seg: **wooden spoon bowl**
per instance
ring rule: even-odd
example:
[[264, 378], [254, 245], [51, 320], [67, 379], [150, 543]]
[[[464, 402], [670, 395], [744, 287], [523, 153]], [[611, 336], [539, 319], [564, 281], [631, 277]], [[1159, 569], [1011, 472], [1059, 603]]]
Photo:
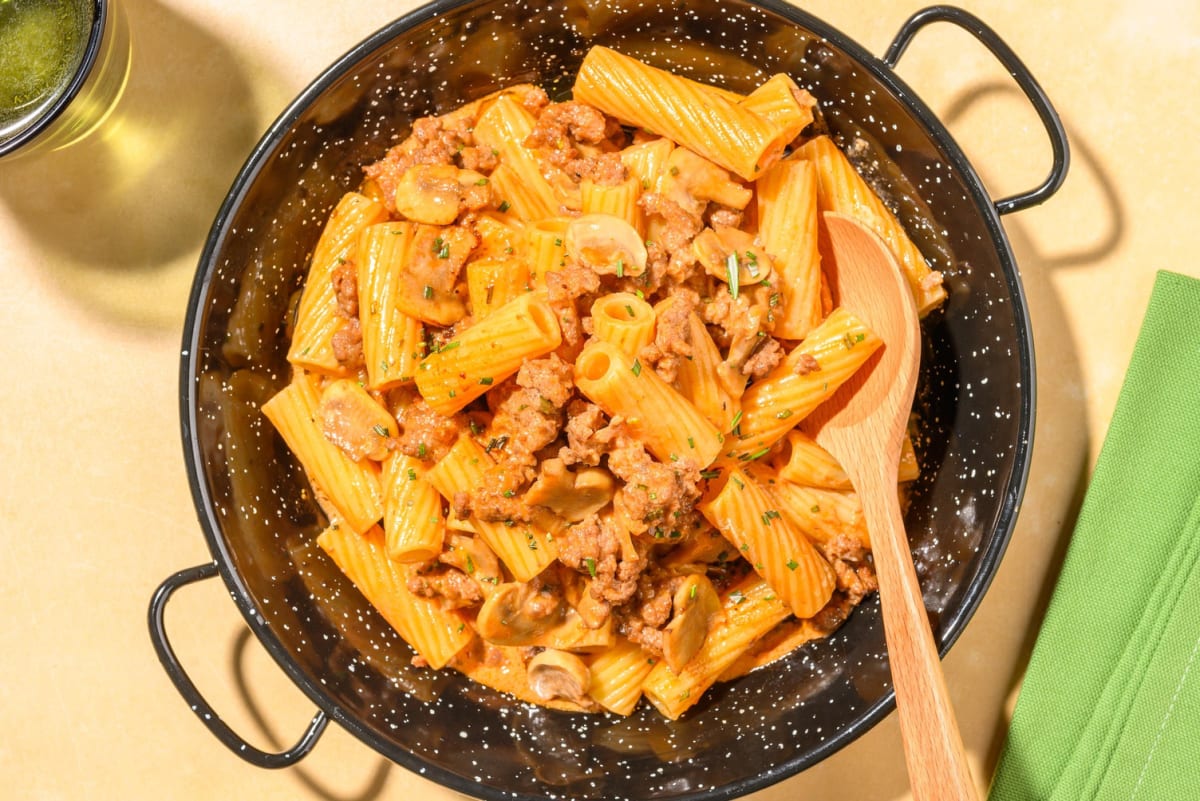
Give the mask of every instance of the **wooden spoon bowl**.
[[900, 509], [897, 488], [898, 462], [912, 406], [920, 360], [920, 328], [914, 301], [905, 276], [883, 240], [851, 218], [826, 212], [821, 220], [823, 264], [837, 303], [863, 320], [885, 343], [862, 368], [804, 422], [804, 428], [841, 463], [861, 498], [879, 584], [883, 622], [907, 766], [914, 797], [919, 800], [971, 801], [978, 798], [949, 696], [912, 559]]

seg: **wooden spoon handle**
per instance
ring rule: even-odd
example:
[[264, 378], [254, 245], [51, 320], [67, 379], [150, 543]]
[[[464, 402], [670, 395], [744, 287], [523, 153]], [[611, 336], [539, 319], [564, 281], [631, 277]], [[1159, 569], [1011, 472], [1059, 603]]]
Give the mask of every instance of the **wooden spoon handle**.
[[952, 707], [907, 540], [893, 480], [890, 487], [879, 487], [879, 491], [860, 493], [864, 500], [864, 512], [874, 551], [888, 653], [911, 788], [916, 801], [976, 801], [980, 797], [970, 771], [957, 721]]

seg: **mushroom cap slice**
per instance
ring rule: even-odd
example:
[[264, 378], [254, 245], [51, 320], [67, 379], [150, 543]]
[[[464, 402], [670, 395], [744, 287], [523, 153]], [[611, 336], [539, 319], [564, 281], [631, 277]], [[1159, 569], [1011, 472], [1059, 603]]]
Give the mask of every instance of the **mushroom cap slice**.
[[567, 226], [565, 237], [565, 248], [570, 257], [601, 275], [640, 276], [645, 272], [648, 256], [644, 241], [635, 228], [623, 219], [610, 214], [595, 213], [583, 215], [572, 220]]
[[708, 578], [701, 574], [692, 574], [683, 579], [673, 597], [674, 616], [664, 630], [663, 645], [664, 658], [671, 669], [678, 672], [694, 657], [704, 643], [714, 619], [720, 614], [721, 606], [719, 597]]
[[521, 646], [534, 644], [539, 637], [562, 620], [565, 610], [565, 605], [561, 597], [520, 582], [507, 582], [497, 586], [481, 607], [476, 618], [476, 629], [481, 638], [490, 643], [503, 646]]
[[390, 451], [388, 447], [389, 439], [398, 435], [398, 426], [392, 415], [369, 394], [358, 382], [347, 379], [339, 379], [328, 384], [322, 392], [319, 403], [319, 412], [322, 431], [327, 439], [357, 462], [365, 458], [383, 460]]
[[693, 253], [708, 274], [727, 283], [733, 280], [732, 272], [736, 267], [738, 286], [747, 286], [763, 282], [770, 277], [773, 271], [773, 259], [749, 232], [725, 226], [714, 228], [706, 228], [694, 238], [692, 246]]
[[610, 473], [602, 468], [590, 467], [573, 472], [567, 470], [561, 458], [551, 458], [543, 460], [537, 479], [526, 493], [524, 499], [527, 504], [547, 507], [568, 522], [578, 522], [603, 508], [612, 500], [615, 490], [615, 483]]
[[587, 702], [586, 693], [590, 686], [590, 670], [581, 658], [569, 652], [553, 649], [546, 649], [534, 656], [527, 665], [527, 677], [531, 688], [536, 695], [543, 700], [550, 700], [560, 698], [579, 704]]

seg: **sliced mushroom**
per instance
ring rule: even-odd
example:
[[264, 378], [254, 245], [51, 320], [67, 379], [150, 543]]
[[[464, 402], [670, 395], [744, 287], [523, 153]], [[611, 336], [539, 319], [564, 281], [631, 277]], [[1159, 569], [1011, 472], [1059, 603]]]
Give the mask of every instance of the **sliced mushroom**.
[[771, 275], [773, 268], [772, 259], [748, 232], [735, 228], [722, 226], [716, 229], [706, 228], [694, 238], [692, 245], [693, 253], [708, 274], [725, 282], [733, 286], [733, 269], [737, 269], [737, 285], [742, 287], [760, 283]]
[[501, 572], [499, 561], [492, 551], [481, 538], [447, 531], [446, 548], [439, 557], [439, 561], [454, 567], [466, 574], [476, 581], [485, 597], [489, 596], [496, 587], [500, 586]]
[[608, 471], [597, 467], [587, 467], [573, 473], [566, 468], [561, 458], [551, 458], [543, 461], [537, 478], [523, 498], [527, 504], [547, 507], [569, 522], [577, 522], [600, 510], [612, 500], [615, 489], [613, 478]]
[[510, 646], [521, 646], [534, 644], [537, 638], [562, 620], [566, 608], [561, 598], [556, 595], [525, 583], [509, 582], [497, 586], [481, 607], [476, 619], [476, 629], [482, 639], [495, 645]]
[[453, 165], [445, 164], [417, 164], [406, 170], [397, 184], [394, 195], [396, 211], [408, 220], [433, 225], [448, 225], [454, 222], [465, 205], [469, 207], [480, 207], [488, 202], [488, 179], [480, 173], [468, 170], [461, 170]]
[[686, 576], [673, 596], [674, 617], [664, 629], [663, 646], [664, 658], [673, 671], [679, 671], [696, 655], [706, 639], [713, 618], [720, 613], [721, 605], [717, 594], [708, 578], [700, 574]]
[[697, 215], [701, 214], [706, 201], [711, 201], [740, 210], [747, 208], [753, 194], [749, 188], [734, 180], [728, 171], [683, 147], [675, 147], [667, 161], [667, 176], [664, 182], [664, 194], [685, 209]]
[[558, 698], [568, 700], [574, 703], [585, 703], [586, 693], [590, 686], [590, 669], [578, 656], [568, 652], [552, 649], [547, 649], [540, 652], [531, 659], [527, 667], [527, 676], [531, 688], [538, 697], [546, 701]]
[[609, 603], [596, 597], [592, 591], [593, 580], [588, 580], [585, 585], [575, 608], [583, 625], [590, 630], [599, 629], [612, 619], [612, 609]]
[[647, 252], [643, 239], [628, 222], [616, 216], [605, 214], [585, 214], [571, 221], [567, 226], [565, 237], [565, 247], [569, 256], [601, 275], [640, 276], [646, 270]]
[[319, 411], [322, 430], [326, 438], [345, 452], [348, 456], [356, 461], [366, 458], [380, 461], [389, 454], [388, 442], [399, 433], [396, 421], [389, 412], [368, 393], [358, 382], [347, 379], [339, 379], [328, 384], [323, 391], [319, 403]]
[[448, 225], [454, 222], [458, 216], [460, 204], [460, 189], [458, 179], [458, 168], [453, 165], [441, 164], [419, 164], [411, 167], [404, 172], [395, 189], [395, 204], [397, 212], [412, 221], [434, 225]]
[[398, 309], [424, 322], [439, 326], [449, 326], [459, 321], [466, 314], [466, 308], [459, 290], [459, 276], [465, 263], [478, 245], [478, 238], [466, 225], [455, 225], [447, 227], [418, 225], [405, 268], [404, 278], [396, 288], [394, 300]]

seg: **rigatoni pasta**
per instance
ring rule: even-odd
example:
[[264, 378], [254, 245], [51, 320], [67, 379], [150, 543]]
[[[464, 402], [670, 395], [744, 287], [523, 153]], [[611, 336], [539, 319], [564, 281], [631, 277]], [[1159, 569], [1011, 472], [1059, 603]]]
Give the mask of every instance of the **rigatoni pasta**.
[[540, 357], [555, 349], [561, 343], [561, 333], [554, 312], [543, 298], [533, 293], [526, 293], [491, 311], [478, 323], [445, 344], [421, 362], [416, 372], [417, 387], [430, 406], [442, 413], [454, 413], [488, 391], [489, 387], [515, 373], [524, 360]]
[[[857, 495], [839, 464], [804, 433], [804, 419], [869, 361], [882, 343], [824, 280], [816, 219], [823, 207], [859, 214], [903, 253], [903, 266], [926, 309], [941, 300], [941, 284], [896, 222], [827, 137], [811, 136], [816, 101], [787, 75], [775, 75], [747, 95], [699, 84], [598, 46], [586, 55], [570, 101], [553, 102], [534, 86], [518, 85], [417, 123], [333, 209], [310, 263], [288, 354], [295, 375], [262, 409], [301, 465], [329, 522], [314, 540], [414, 650], [416, 665], [452, 669], [519, 699], [565, 710], [632, 714], [643, 698], [670, 719], [683, 716], [715, 681], [731, 680], [832, 632], [874, 586], [869, 537]], [[896, 491], [918, 475], [912, 444], [906, 448]]]
[[[300, 372], [291, 383], [263, 405], [262, 412], [271, 422], [300, 462], [308, 476], [336, 511], [339, 518], [353, 531], [364, 532], [377, 522], [383, 513], [378, 466], [370, 461], [356, 461], [329, 440], [318, 421], [320, 397], [315, 380]], [[389, 433], [384, 431], [381, 438]]]
[[335, 353], [334, 336], [347, 325], [346, 317], [338, 314], [338, 303], [334, 280], [335, 271], [352, 257], [363, 228], [386, 219], [385, 206], [361, 194], [350, 192], [343, 196], [331, 214], [315, 249], [310, 263], [309, 278], [300, 299], [288, 359], [296, 367], [341, 375], [344, 370]]
[[747, 180], [752, 180], [781, 156], [787, 141], [780, 129], [765, 119], [695, 82], [652, 67], [608, 48], [596, 46], [590, 49], [582, 64], [574, 86], [575, 99], [599, 109], [621, 121], [669, 138]]

